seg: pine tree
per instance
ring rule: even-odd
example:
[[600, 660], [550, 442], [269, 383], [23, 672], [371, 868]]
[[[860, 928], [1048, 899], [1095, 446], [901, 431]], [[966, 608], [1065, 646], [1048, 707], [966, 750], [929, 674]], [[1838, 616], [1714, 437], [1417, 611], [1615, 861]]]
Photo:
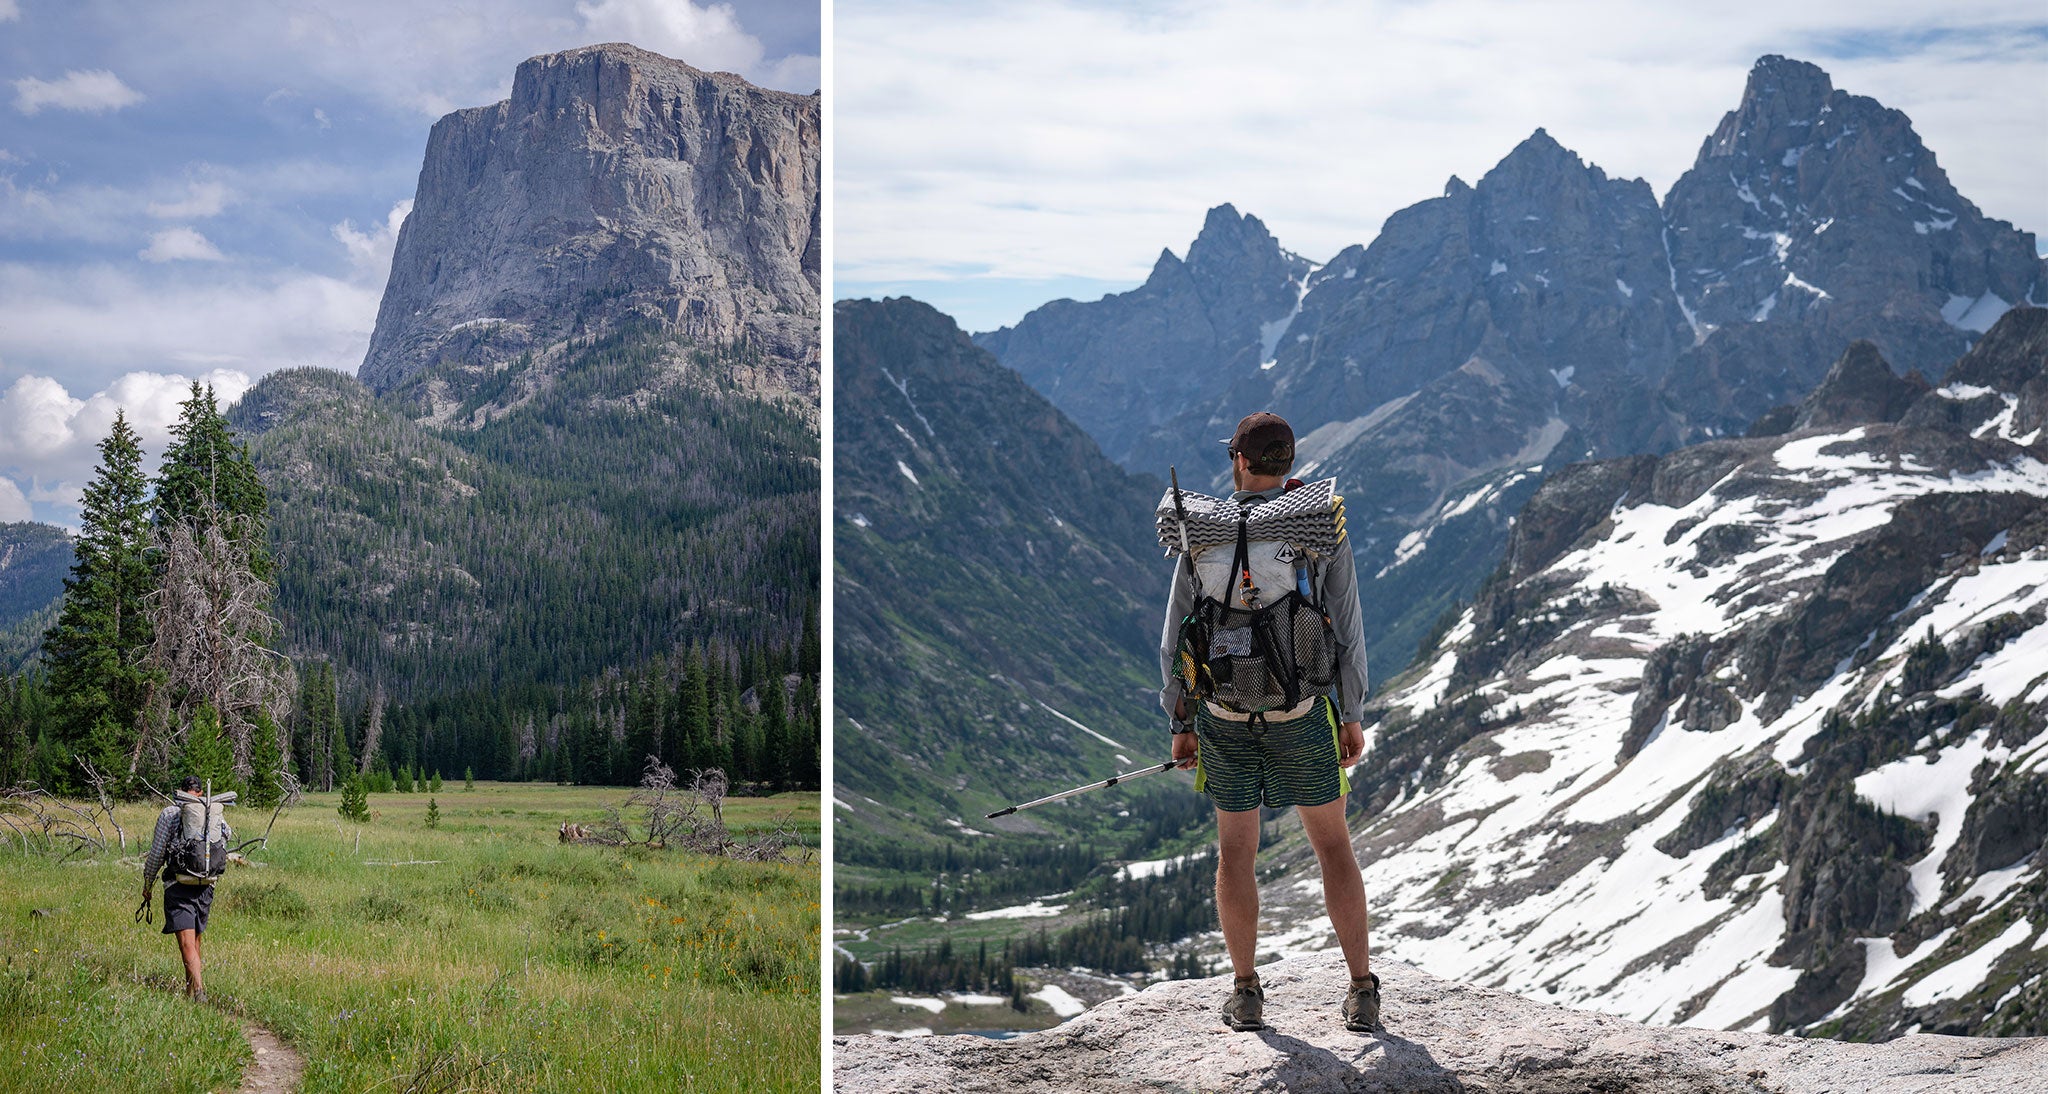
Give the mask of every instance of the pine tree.
[[265, 536], [268, 500], [246, 447], [235, 440], [217, 406], [213, 391], [195, 383], [172, 430], [172, 440], [154, 485], [151, 542], [155, 588], [148, 605], [155, 636], [144, 663], [158, 674], [144, 728], [153, 734], [167, 733], [171, 724], [190, 720], [197, 705], [211, 706], [227, 733], [238, 771], [248, 773], [252, 729], [259, 710], [282, 720], [295, 690], [293, 665], [271, 648], [281, 628], [269, 608], [276, 596]]
[[677, 699], [679, 733], [685, 745], [678, 753], [685, 770], [713, 766], [708, 679], [708, 668], [704, 651], [701, 646], [693, 646], [689, 653]]
[[433, 794], [438, 794], [442, 789], [442, 776], [437, 768], [433, 773], [430, 780], [428, 790]]
[[250, 758], [251, 774], [247, 784], [245, 804], [259, 808], [274, 806], [283, 798], [283, 756], [279, 746], [280, 732], [266, 713], [258, 712], [252, 728]]
[[267, 496], [246, 446], [236, 440], [219, 408], [212, 388], [194, 381], [188, 399], [180, 405], [180, 418], [172, 428], [172, 438], [159, 474], [155, 497], [155, 519], [159, 525], [176, 520], [198, 521], [203, 524], [229, 521], [228, 534], [245, 555], [252, 571], [263, 581], [272, 578], [272, 566], [265, 540], [267, 520]]
[[765, 690], [762, 699], [763, 746], [760, 767], [762, 776], [778, 793], [791, 785], [794, 768], [787, 699], [783, 676], [778, 671], [761, 685]]
[[[43, 654], [57, 717], [52, 746], [89, 758], [104, 774], [127, 776], [135, 773], [134, 747], [149, 680], [141, 662], [153, 636], [144, 600], [156, 584], [146, 553], [149, 541], [146, 479], [142, 471], [140, 440], [120, 411], [99, 449], [102, 459], [84, 493], [76, 556], [57, 623], [45, 636]], [[82, 772], [74, 769], [57, 773], [60, 789], [76, 789]]]
[[426, 826], [431, 829], [437, 828], [440, 820], [440, 814], [436, 798], [431, 797], [425, 820]]
[[475, 786], [473, 773], [473, 769], [466, 767], [464, 776], [465, 784], [465, 790], [474, 790]]
[[367, 793], [359, 775], [350, 772], [342, 787], [342, 796], [338, 811], [342, 818], [359, 823], [366, 823], [369, 819], [369, 812], [367, 804]]
[[241, 789], [234, 772], [231, 746], [224, 734], [219, 716], [209, 705], [201, 705], [196, 711], [191, 725], [187, 731], [177, 768], [181, 775], [196, 775], [217, 793], [230, 789]]

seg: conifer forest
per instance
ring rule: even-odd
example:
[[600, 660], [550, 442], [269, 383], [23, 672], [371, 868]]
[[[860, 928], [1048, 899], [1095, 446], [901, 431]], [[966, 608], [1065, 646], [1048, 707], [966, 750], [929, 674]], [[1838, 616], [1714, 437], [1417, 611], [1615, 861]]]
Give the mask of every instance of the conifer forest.
[[19, 650], [0, 676], [0, 784], [133, 799], [190, 770], [260, 806], [276, 801], [288, 778], [311, 790], [425, 791], [438, 778], [633, 785], [656, 760], [678, 771], [719, 768], [740, 793], [818, 786], [817, 463], [798, 458], [808, 427], [778, 406], [677, 385], [636, 403], [613, 396], [648, 386], [650, 351], [615, 339], [584, 344], [578, 372], [541, 400], [468, 430], [421, 426], [345, 375], [301, 368], [272, 375], [229, 411], [196, 383], [154, 474], [129, 422], [117, 417], [85, 495], [63, 599], [8, 633]]

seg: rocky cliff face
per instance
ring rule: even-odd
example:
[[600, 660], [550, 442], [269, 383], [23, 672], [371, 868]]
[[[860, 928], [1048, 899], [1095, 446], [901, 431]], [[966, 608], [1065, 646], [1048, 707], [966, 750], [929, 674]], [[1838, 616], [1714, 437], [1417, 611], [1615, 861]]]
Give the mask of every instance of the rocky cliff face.
[[1790, 1037], [1677, 1028], [1654, 1028], [1433, 977], [1397, 962], [1375, 961], [1383, 985], [1385, 1033], [1346, 1033], [1337, 1015], [1346, 975], [1335, 954], [1286, 959], [1262, 968], [1269, 1031], [1229, 1033], [1217, 1017], [1229, 978], [1172, 981], [1103, 1004], [1056, 1028], [1004, 1041], [968, 1036], [914, 1038], [840, 1037], [833, 1042], [834, 1089], [852, 1094], [941, 1090], [976, 1091], [1283, 1090], [1293, 1092], [1498, 1092], [1573, 1094], [1589, 1091], [1817, 1094], [1849, 1090], [1974, 1094], [2029, 1088], [2048, 1064], [2048, 1042], [1917, 1036], [1882, 1045], [1817, 1042]]
[[[1902, 113], [1835, 89], [1815, 66], [1771, 55], [1755, 65], [1741, 99], [1661, 205], [1644, 182], [1611, 178], [1539, 130], [1472, 186], [1453, 178], [1441, 195], [1394, 214], [1368, 246], [1348, 248], [1308, 274], [1296, 310], [1283, 313], [1284, 293], [1258, 296], [1266, 353], [1218, 355], [1184, 345], [1194, 321], [1145, 289], [1090, 305], [1059, 302], [980, 340], [1080, 422], [1126, 467], [1155, 473], [1174, 462], [1195, 482], [1223, 472], [1210, 443], [1249, 409], [1274, 408], [1293, 422], [1314, 476], [1336, 474], [1349, 493], [1376, 663], [1398, 668], [1439, 613], [1474, 590], [1508, 535], [1507, 519], [1550, 470], [1579, 458], [1662, 451], [1718, 436], [1739, 435], [1770, 407], [1799, 402], [1855, 339], [1867, 339], [1892, 365], [1936, 377], [2012, 304], [2048, 301], [2048, 264], [2036, 256], [2033, 235], [1986, 217], [1956, 191]], [[1254, 262], [1217, 284], [1276, 283], [1279, 276]], [[1097, 345], [1113, 314], [1116, 338]]]
[[976, 343], [995, 354], [1082, 426], [1112, 459], [1141, 472], [1158, 472], [1151, 432], [1177, 417], [1191, 401], [1208, 401], [1271, 358], [1303, 298], [1313, 265], [1283, 250], [1258, 219], [1224, 204], [1210, 211], [1185, 260], [1163, 250], [1144, 286], [1087, 305], [1066, 299], [1046, 304], [1012, 327], [976, 336]]
[[[569, 339], [595, 337], [633, 327], [660, 329], [696, 346], [745, 356], [747, 386], [815, 399], [819, 340], [819, 99], [758, 88], [731, 74], [705, 72], [631, 46], [610, 43], [536, 57], [519, 65], [508, 101], [449, 114], [432, 128], [412, 212], [400, 232], [393, 267], [360, 378], [379, 393], [420, 381], [416, 411], [443, 416], [480, 382], [529, 352], [540, 365], [523, 383], [541, 382]], [[671, 367], [686, 370], [689, 355], [676, 353]]]
[[[1386, 693], [1357, 782], [1369, 819], [1358, 834], [1381, 949], [1442, 975], [1652, 1022], [1880, 1039], [1911, 1032], [2041, 1034], [2048, 955], [2048, 817], [2041, 764], [2048, 761], [2048, 434], [2034, 417], [2048, 379], [2048, 309], [2012, 309], [1932, 388], [1897, 378], [1869, 346], [1854, 347], [1779, 432], [1560, 469], [1518, 514], [1502, 565], [1415, 670]], [[1313, 895], [1284, 880], [1266, 888], [1272, 943], [1281, 950], [1327, 944]], [[1282, 870], [1312, 864], [1299, 848], [1281, 855]]]
[[1955, 189], [1904, 113], [1833, 87], [1827, 73], [1808, 63], [1767, 55], [1753, 67], [1739, 107], [1727, 114], [1665, 200], [1674, 288], [1695, 324], [1700, 344], [1665, 388], [1672, 442], [1735, 432], [1771, 404], [1797, 400], [1850, 340], [1870, 339], [1900, 371], [1920, 370], [1936, 376], [2011, 305], [2048, 303], [2048, 284], [2031, 235], [1987, 217]]

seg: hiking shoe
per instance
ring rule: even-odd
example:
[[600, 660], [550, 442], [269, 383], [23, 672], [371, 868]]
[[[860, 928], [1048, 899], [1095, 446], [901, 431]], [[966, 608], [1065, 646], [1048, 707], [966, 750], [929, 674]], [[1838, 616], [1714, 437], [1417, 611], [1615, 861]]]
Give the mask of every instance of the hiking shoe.
[[1342, 1007], [1342, 1014], [1347, 1030], [1359, 1032], [1380, 1032], [1383, 1028], [1380, 1021], [1380, 982], [1376, 974], [1368, 973], [1366, 978], [1352, 980]]
[[1255, 1031], [1267, 1028], [1262, 1019], [1263, 1003], [1263, 991], [1257, 977], [1234, 980], [1232, 993], [1224, 1005], [1222, 1015], [1227, 1026], [1234, 1031]]

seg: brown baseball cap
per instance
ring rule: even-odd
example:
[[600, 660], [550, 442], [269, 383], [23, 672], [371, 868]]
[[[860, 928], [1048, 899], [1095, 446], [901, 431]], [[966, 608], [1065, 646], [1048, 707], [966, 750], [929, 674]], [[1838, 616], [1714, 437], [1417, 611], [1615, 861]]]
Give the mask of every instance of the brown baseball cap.
[[1233, 435], [1227, 443], [1232, 454], [1243, 454], [1254, 465], [1287, 465], [1294, 459], [1294, 434], [1288, 422], [1273, 413], [1261, 411], [1246, 416], [1239, 422]]

